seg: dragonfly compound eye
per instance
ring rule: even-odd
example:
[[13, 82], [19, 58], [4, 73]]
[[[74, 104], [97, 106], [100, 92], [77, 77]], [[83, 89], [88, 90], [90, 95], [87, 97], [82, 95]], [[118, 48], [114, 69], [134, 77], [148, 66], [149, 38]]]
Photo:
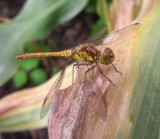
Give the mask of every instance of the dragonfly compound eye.
[[100, 63], [103, 64], [107, 65], [112, 63], [114, 61], [115, 57], [114, 53], [113, 52], [110, 48], [106, 48], [102, 53], [99, 59]]

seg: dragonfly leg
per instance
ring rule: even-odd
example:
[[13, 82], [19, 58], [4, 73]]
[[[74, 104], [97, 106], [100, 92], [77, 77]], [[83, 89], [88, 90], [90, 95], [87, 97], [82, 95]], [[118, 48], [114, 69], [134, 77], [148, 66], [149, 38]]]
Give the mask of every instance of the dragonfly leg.
[[114, 64], [111, 65], [115, 68], [116, 72], [120, 73], [122, 76], [122, 72], [119, 71]]
[[73, 65], [72, 74], [72, 86], [74, 83], [74, 67], [78, 65], [78, 61], [77, 63]]
[[[94, 81], [97, 87], [97, 88], [100, 95], [105, 109], [107, 110], [107, 104], [105, 99], [102, 93], [101, 92], [99, 87], [96, 83], [94, 77], [96, 77], [91, 75], [92, 80]], [[93, 69], [97, 66], [98, 66], [97, 63], [90, 68], [88, 68], [88, 69], [85, 73], [85, 79], [86, 77], [86, 75], [89, 71]], [[95, 95], [99, 94], [95, 92], [94, 92], [92, 93]], [[86, 81], [86, 79], [84, 80]], [[108, 78], [107, 77], [107, 79], [108, 79]], [[109, 80], [110, 80], [110, 79], [109, 78]]]
[[72, 84], [74, 84], [74, 69], [75, 67], [79, 68], [81, 66], [91, 65], [93, 63], [87, 63], [89, 64], [85, 63], [78, 63], [77, 61], [77, 63], [73, 65], [72, 76]]
[[109, 78], [104, 74], [98, 64], [97, 66], [101, 74], [106, 78], [115, 86], [115, 85], [110, 78]]
[[[96, 67], [96, 65], [93, 65], [90, 69], [89, 67], [85, 73], [85, 82], [86, 80], [86, 74], [90, 71]], [[93, 78], [93, 76], [91, 75], [92, 80]]]
[[77, 63], [73, 65], [72, 76], [72, 86], [74, 83], [74, 69], [77, 65], [79, 68], [78, 63]]

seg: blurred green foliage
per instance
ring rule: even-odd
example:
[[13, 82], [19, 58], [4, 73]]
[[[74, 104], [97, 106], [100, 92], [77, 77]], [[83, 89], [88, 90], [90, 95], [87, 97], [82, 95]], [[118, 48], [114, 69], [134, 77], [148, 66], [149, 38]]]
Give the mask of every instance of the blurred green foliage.
[[[102, 27], [105, 27], [105, 23], [104, 20], [99, 19], [92, 27], [92, 32], [91, 33], [92, 35], [97, 33]], [[106, 28], [107, 30], [107, 27]]]
[[37, 85], [42, 83], [47, 80], [47, 75], [44, 69], [37, 68], [39, 69], [35, 69], [35, 70], [31, 72], [30, 77], [30, 78], [34, 85]]
[[85, 9], [84, 9], [86, 13], [91, 14], [96, 13], [96, 8], [97, 0], [90, 0], [87, 5]]
[[[1, 48], [0, 55], [0, 86], [1, 86], [6, 82], [14, 75], [17, 70], [18, 62], [15, 57], [16, 55], [24, 53], [23, 52], [24, 44], [29, 41], [32, 40], [38, 40], [43, 38], [46, 37], [53, 27], [58, 24], [61, 24], [70, 20], [73, 18], [84, 9], [88, 2], [88, 0], [59, 0], [61, 1], [53, 0], [46, 0], [48, 1], [40, 0], [28, 0], [24, 6], [22, 10], [19, 15], [11, 21], [7, 23], [0, 25], [0, 43], [1, 41], [0, 50]], [[29, 65], [34, 65], [33, 63]]]
[[106, 30], [107, 28], [110, 33], [112, 30], [112, 26], [109, 14], [109, 2], [108, 4], [106, 0], [98, 0], [97, 3], [96, 7], [97, 13], [101, 19], [101, 21], [102, 19], [105, 24], [106, 26], [107, 24], [107, 26]]
[[[50, 32], [52, 27], [56, 24], [65, 22], [71, 19], [77, 14], [85, 7], [84, 11], [88, 14], [95, 14], [96, 16], [96, 12], [101, 18], [102, 19], [97, 19], [97, 22], [93, 26], [92, 30], [92, 34], [96, 33], [100, 28], [104, 26], [106, 22], [104, 18], [106, 16], [101, 16], [105, 13], [103, 12], [99, 12], [98, 8], [97, 9], [95, 8], [100, 6], [97, 5], [102, 5], [104, 1], [90, 0], [75, 1], [69, 0], [67, 6], [66, 5], [67, 1], [64, 0], [60, 2], [53, 0], [48, 1], [44, 4], [42, 0], [37, 1], [39, 2], [34, 1], [30, 2], [30, 1], [26, 2], [21, 12], [14, 20], [7, 24], [2, 25], [0, 28], [0, 41], [3, 42], [1, 46], [5, 46], [5, 48], [1, 50], [2, 54], [0, 58], [0, 62], [1, 66], [0, 71], [0, 85], [4, 84], [15, 72], [23, 69], [24, 72], [30, 72], [34, 70], [35, 69], [39, 68], [40, 63], [40, 59], [24, 60], [20, 62], [17, 69], [17, 65], [18, 63], [14, 56], [16, 55], [24, 52], [28, 53], [33, 52], [37, 52], [31, 43], [27, 43], [26, 44], [27, 40], [33, 40], [39, 38], [44, 38], [48, 32]], [[45, 47], [46, 44], [42, 41], [38, 41], [39, 47], [39, 51], [45, 52], [48, 51], [52, 51], [48, 48], [50, 47]], [[102, 11], [107, 11], [106, 6], [102, 6]], [[5, 37], [3, 36], [7, 36], [10, 41], [6, 41]], [[7, 58], [4, 59], [5, 55], [8, 55]], [[51, 10], [47, 12], [50, 6]], [[44, 9], [47, 7], [46, 11]], [[66, 8], [61, 8], [61, 7], [65, 7]], [[39, 5], [39, 7], [35, 6]], [[39, 23], [39, 19], [40, 17], [40, 21]], [[22, 45], [25, 44], [25, 46]], [[41, 12], [44, 11], [46, 12]]]
[[26, 71], [30, 71], [38, 67], [39, 63], [40, 63], [40, 59], [25, 59], [27, 60], [20, 61], [20, 63], [19, 67], [25, 70]]
[[[13, 77], [13, 79], [15, 87], [19, 88], [24, 86], [25, 85], [30, 81], [31, 81], [31, 84], [36, 85], [38, 85], [44, 82], [47, 78], [47, 74], [45, 70], [42, 70], [40, 65], [41, 61], [41, 60], [37, 58], [38, 59], [28, 59], [19, 61], [18, 69], [16, 73]], [[24, 53], [31, 53], [36, 52], [35, 48], [32, 44], [28, 43], [26, 43], [24, 49]], [[47, 47], [46, 46], [43, 42], [44, 41], [40, 41], [36, 43], [38, 43], [38, 49], [43, 52], [48, 51], [49, 51], [49, 48]], [[22, 70], [24, 75], [25, 73], [26, 77], [27, 78], [18, 78], [21, 74], [22, 76]], [[41, 76], [43, 77], [40, 77]]]
[[21, 70], [18, 70], [14, 76], [13, 81], [14, 81], [14, 85], [18, 88], [19, 88], [27, 84], [28, 79], [27, 74], [25, 71], [26, 70], [19, 69]]
[[[47, 78], [47, 74], [44, 70], [42, 71], [40, 63], [42, 63], [40, 59], [26, 59], [28, 60], [23, 60], [19, 62], [19, 64], [18, 68], [17, 73], [13, 78], [14, 83], [17, 88], [18, 88], [22, 87], [28, 83], [28, 81], [31, 81], [31, 84], [37, 85], [43, 83]], [[92, 0], [90, 0], [84, 10], [85, 10], [86, 14], [94, 14], [98, 13], [99, 16], [99, 12], [101, 18], [97, 19], [97, 22], [93, 25], [92, 29], [91, 34], [92, 35], [99, 31], [101, 28], [105, 26], [105, 21], [104, 16], [101, 16], [101, 13], [97, 10], [96, 9], [97, 5], [101, 5], [103, 4], [102, 1]], [[40, 40], [36, 42], [36, 47], [34, 46], [35, 44], [33, 43], [25, 43], [25, 45], [23, 49], [24, 53], [31, 53], [40, 51], [41, 52], [45, 52], [50, 51], [52, 50], [48, 47], [46, 47], [46, 45], [43, 40]], [[18, 78], [17, 77], [17, 75], [20, 71], [20, 74], [22, 71], [26, 73], [24, 74], [28, 76], [27, 77], [26, 79], [22, 78]], [[59, 71], [61, 69], [54, 67], [52, 71], [52, 73], [53, 75]], [[102, 9], [106, 8], [107, 7], [103, 6]], [[19, 83], [18, 82], [18, 80], [17, 79], [19, 79]], [[38, 51], [36, 50], [37, 48], [38, 50]], [[104, 9], [106, 10], [108, 9]], [[38, 49], [37, 47], [38, 45]], [[18, 83], [19, 85], [17, 85]], [[40, 77], [41, 76], [43, 77]], [[15, 81], [16, 80], [16, 83]]]

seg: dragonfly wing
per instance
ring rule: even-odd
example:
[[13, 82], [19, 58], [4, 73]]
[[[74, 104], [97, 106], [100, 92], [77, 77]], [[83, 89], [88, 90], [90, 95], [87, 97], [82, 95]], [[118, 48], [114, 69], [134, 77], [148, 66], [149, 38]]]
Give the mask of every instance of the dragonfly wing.
[[51, 107], [53, 103], [54, 95], [55, 97], [58, 92], [59, 92], [63, 79], [65, 74], [66, 66], [65, 66], [63, 70], [61, 72], [59, 76], [53, 85], [45, 99], [42, 106], [40, 114], [40, 118], [43, 119]]
[[106, 26], [104, 27], [94, 35], [90, 37], [90, 38], [83, 42], [84, 43], [89, 43], [94, 42], [98, 40], [101, 41], [107, 34], [107, 30]]
[[130, 25], [114, 32], [110, 34], [104, 38], [104, 44], [108, 44], [119, 43], [122, 41], [124, 41], [129, 38], [132, 37], [137, 34], [137, 33], [140, 29], [141, 25], [140, 23], [136, 23], [131, 25]]
[[97, 46], [97, 45], [101, 45], [103, 41], [103, 44], [107, 45], [108, 44], [114, 43], [118, 43], [125, 40], [130, 37], [134, 36], [138, 31], [139, 30], [141, 25], [139, 24], [141, 23], [136, 23], [131, 25], [130, 25], [114, 32], [108, 35], [107, 36], [107, 32], [106, 27], [102, 28], [99, 32], [92, 37], [85, 41], [84, 43], [92, 43]]

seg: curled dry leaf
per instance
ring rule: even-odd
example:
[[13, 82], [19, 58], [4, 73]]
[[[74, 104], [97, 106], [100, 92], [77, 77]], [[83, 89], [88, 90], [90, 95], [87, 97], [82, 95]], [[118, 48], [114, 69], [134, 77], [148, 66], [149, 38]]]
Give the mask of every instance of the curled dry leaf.
[[[116, 58], [113, 64], [122, 72], [122, 76], [118, 71], [117, 73], [115, 69], [112, 65], [106, 66], [101, 66], [102, 70], [105, 75], [102, 75], [97, 68], [94, 72], [94, 78], [90, 78], [90, 79], [83, 83], [74, 85], [60, 92], [56, 98], [55, 104], [52, 108], [51, 113], [49, 119], [49, 127], [48, 125], [49, 135], [50, 139], [58, 138], [56, 139], [67, 138], [69, 139], [74, 138], [102, 138], [110, 136], [112, 138], [119, 122], [121, 122], [119, 113], [121, 109], [121, 104], [124, 100], [124, 94], [120, 92], [121, 87], [126, 79], [128, 75], [128, 70], [130, 67], [131, 53], [130, 53], [133, 45], [132, 41], [133, 41], [135, 37], [140, 31], [140, 24], [135, 24], [135, 26], [131, 26], [119, 31], [114, 33], [105, 40], [104, 41], [104, 46], [102, 43], [102, 47], [106, 47], [105, 43], [107, 42], [107, 39], [113, 39], [112, 36], [115, 38], [115, 42], [108, 45], [114, 51]], [[77, 80], [78, 80], [85, 75], [85, 69], [80, 67], [77, 70]], [[105, 76], [106, 76], [113, 82], [112, 84]], [[104, 48], [100, 49], [103, 50]]]
[[[153, 102], [157, 97], [145, 97], [149, 94], [147, 88], [150, 89], [154, 86], [148, 78], [151, 78], [153, 82], [155, 78], [156, 82], [155, 86], [159, 89], [158, 85], [160, 73], [159, 72], [160, 62], [156, 61], [157, 66], [153, 69], [155, 73], [150, 72], [151, 64], [155, 59], [154, 52], [158, 53], [159, 51], [158, 47], [159, 33], [156, 29], [160, 25], [160, 20], [157, 20], [159, 8], [157, 7], [141, 21], [141, 29], [132, 37], [127, 37], [130, 34], [123, 35], [121, 36], [126, 38], [125, 41], [118, 41], [118, 43], [113, 43], [108, 46], [114, 51], [116, 57], [114, 63], [117, 68], [122, 72], [122, 76], [116, 72], [112, 65], [106, 66], [101, 66], [103, 73], [113, 81], [117, 85], [114, 86], [103, 76], [97, 71], [95, 71], [94, 81], [91, 79], [84, 83], [76, 84], [65, 89], [58, 93], [58, 96], [56, 97], [55, 104], [52, 108], [49, 118], [48, 128], [49, 134], [49, 139], [75, 139], [73, 138], [79, 139], [83, 138], [84, 139], [93, 138], [91, 139], [114, 138], [118, 138], [119, 136], [123, 138], [131, 138], [134, 136], [148, 137], [152, 137], [153, 133], [148, 135], [145, 130], [149, 130], [152, 126], [156, 127], [154, 134], [156, 137], [159, 125], [156, 121], [160, 120], [156, 113], [152, 113], [155, 117], [153, 121], [149, 121], [150, 116], [150, 111], [159, 108]], [[149, 98], [151, 104], [153, 104], [151, 108], [148, 110], [142, 102], [143, 101], [147, 103]], [[78, 69], [77, 80], [85, 74], [81, 72], [85, 69]], [[140, 121], [145, 127], [140, 125], [135, 121]], [[146, 117], [148, 121], [147, 123], [142, 119]], [[154, 96], [156, 95], [159, 99], [159, 94], [155, 93]], [[154, 38], [150, 35], [153, 34], [154, 30]], [[149, 126], [150, 122], [155, 123]], [[157, 92], [157, 91], [152, 90], [152, 92]], [[156, 73], [158, 77], [153, 74]], [[150, 53], [148, 58], [148, 52]], [[150, 64], [147, 64], [149, 60]], [[143, 67], [140, 65], [143, 64]]]
[[[45, 83], [39, 86], [32, 88], [22, 90], [14, 92], [12, 94], [0, 99], [0, 131], [2, 132], [15, 131], [28, 130], [40, 128], [47, 126], [47, 122], [48, 116], [41, 120], [40, 117], [40, 110], [42, 106], [43, 101], [50, 89], [58, 75], [58, 74]], [[72, 65], [68, 67], [66, 71], [66, 77], [62, 85], [62, 88], [66, 88], [65, 87], [70, 85], [71, 83], [71, 75]]]

